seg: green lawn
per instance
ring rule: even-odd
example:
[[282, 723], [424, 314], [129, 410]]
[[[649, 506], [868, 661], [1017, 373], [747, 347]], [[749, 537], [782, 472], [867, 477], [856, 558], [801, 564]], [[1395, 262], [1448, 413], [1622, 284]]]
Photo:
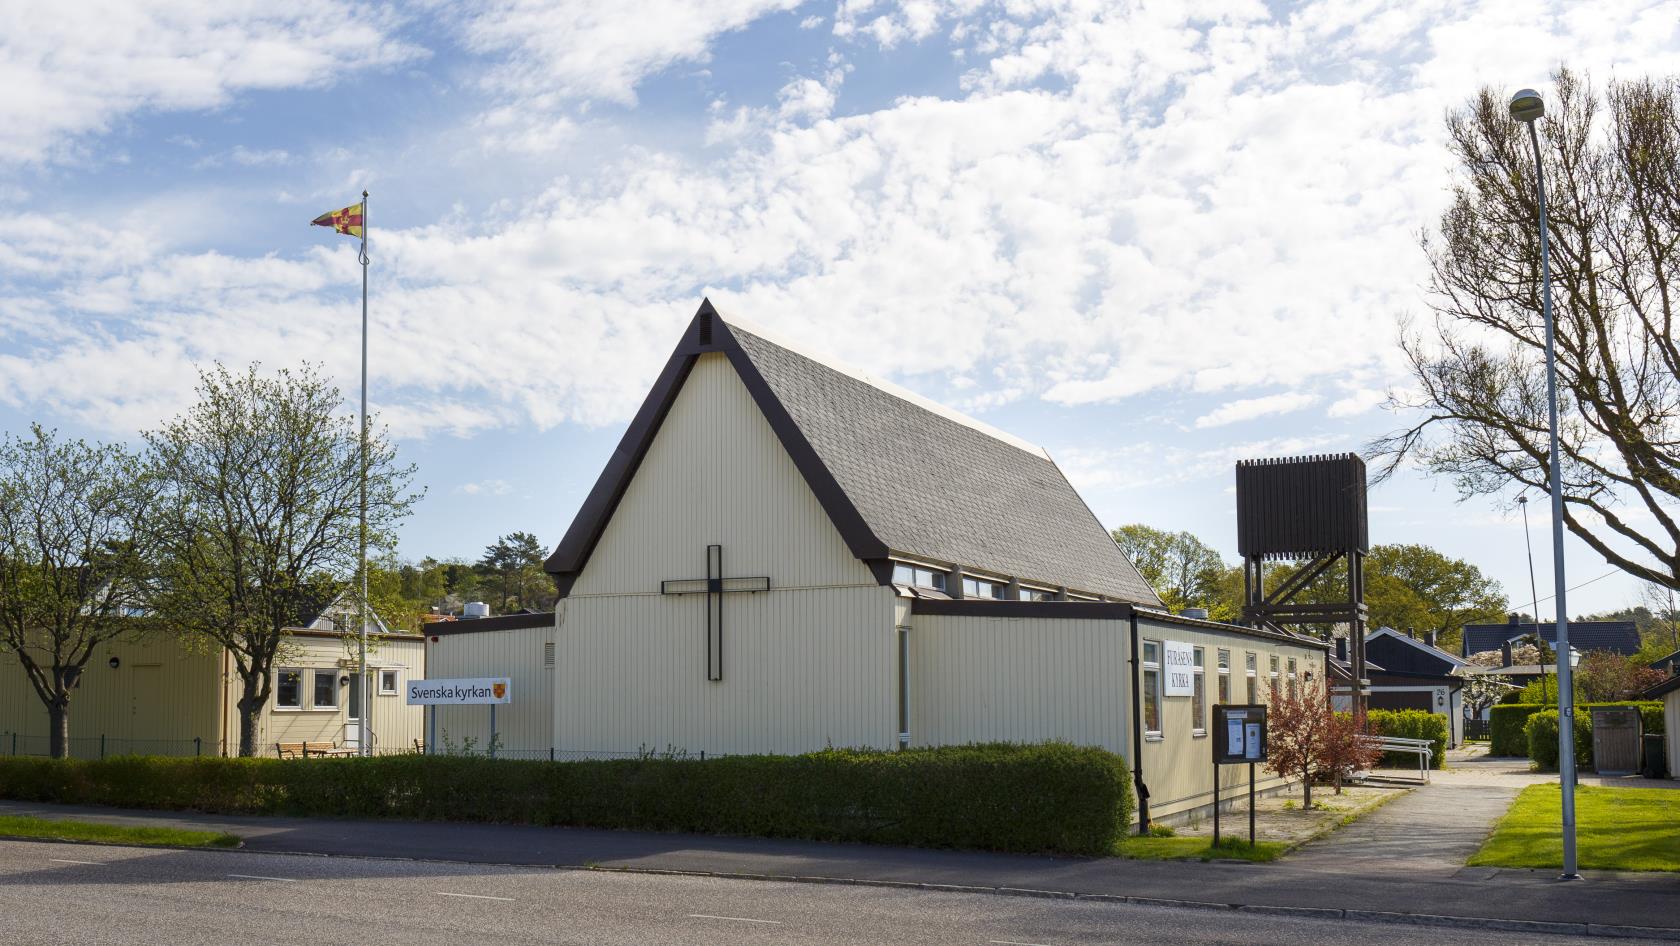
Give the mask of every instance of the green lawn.
[[[1578, 787], [1576, 797], [1578, 863], [1581, 868], [1642, 871], [1680, 871], [1680, 789]], [[1470, 860], [1472, 866], [1560, 868], [1562, 864], [1560, 828], [1560, 788], [1555, 783], [1526, 787], [1497, 826], [1494, 834]]]
[[1213, 847], [1208, 837], [1188, 837], [1128, 836], [1119, 843], [1116, 855], [1124, 858], [1151, 860], [1195, 859], [1199, 860], [1236, 859], [1264, 862], [1274, 861], [1286, 852], [1289, 846], [1283, 843], [1262, 841], [1251, 848], [1246, 840], [1234, 841], [1228, 838], [1223, 840], [1218, 848]]
[[66, 820], [51, 820], [25, 816], [0, 816], [0, 836], [19, 838], [34, 838], [145, 846], [196, 847], [235, 847], [240, 839], [232, 834], [160, 827], [132, 827]]

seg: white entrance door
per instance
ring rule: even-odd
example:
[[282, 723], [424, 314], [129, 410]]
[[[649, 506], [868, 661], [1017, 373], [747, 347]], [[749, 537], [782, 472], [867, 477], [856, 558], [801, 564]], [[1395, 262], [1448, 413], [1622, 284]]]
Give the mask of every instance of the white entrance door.
[[349, 678], [348, 705], [346, 709], [346, 722], [343, 743], [348, 748], [359, 748], [361, 739], [362, 725], [359, 717], [361, 704], [361, 675], [352, 671]]

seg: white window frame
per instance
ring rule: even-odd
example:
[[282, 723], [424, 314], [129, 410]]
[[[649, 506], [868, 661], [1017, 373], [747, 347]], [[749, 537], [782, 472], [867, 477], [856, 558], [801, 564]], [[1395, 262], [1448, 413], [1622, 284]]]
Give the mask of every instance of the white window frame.
[[1207, 692], [1205, 681], [1205, 648], [1197, 646], [1193, 648], [1192, 738], [1206, 737], [1207, 733], [1207, 714], [1208, 710], [1206, 702]]
[[[276, 669], [273, 698], [275, 711], [300, 712], [304, 709], [304, 692], [303, 687], [305, 672], [304, 668], [285, 667]], [[296, 704], [281, 704], [281, 678], [286, 674], [295, 674], [297, 678]]]
[[1026, 586], [1021, 586], [1019, 590], [1019, 600], [1028, 601], [1047, 601], [1055, 599], [1056, 591]]
[[[339, 671], [335, 668], [328, 669], [312, 668], [310, 672], [310, 708], [321, 710], [338, 710], [341, 703], [338, 680]], [[333, 702], [326, 704], [319, 703], [315, 699], [319, 692], [319, 680], [324, 674], [328, 679], [328, 692], [332, 694]]]
[[963, 598], [993, 599], [1002, 600], [1007, 593], [1007, 584], [980, 577], [966, 575], [962, 578]]
[[1255, 652], [1245, 652], [1246, 696], [1250, 705], [1258, 702], [1258, 682], [1257, 678], [1258, 656]]
[[[1147, 687], [1143, 687], [1142, 700], [1144, 714], [1143, 725], [1145, 741], [1163, 741], [1164, 734], [1163, 678], [1160, 659], [1161, 645], [1160, 641], [1145, 639], [1139, 645], [1144, 649], [1141, 656], [1142, 674], [1141, 687], [1146, 680], [1153, 679], [1155, 684], [1152, 698]], [[1152, 730], [1148, 728], [1149, 709], [1153, 709], [1157, 728]], [[1151, 661], [1147, 656], [1153, 647], [1156, 657]]]
[[[397, 695], [399, 691], [399, 672], [394, 669], [381, 669], [379, 673], [379, 695]], [[387, 689], [385, 682], [389, 674], [390, 685]]]
[[943, 592], [947, 590], [948, 577], [945, 572], [925, 566], [895, 560], [893, 579], [895, 583], [928, 588]]
[[1217, 692], [1219, 705], [1230, 705], [1231, 680], [1231, 650], [1222, 648], [1217, 650], [1218, 658], [1218, 675]]

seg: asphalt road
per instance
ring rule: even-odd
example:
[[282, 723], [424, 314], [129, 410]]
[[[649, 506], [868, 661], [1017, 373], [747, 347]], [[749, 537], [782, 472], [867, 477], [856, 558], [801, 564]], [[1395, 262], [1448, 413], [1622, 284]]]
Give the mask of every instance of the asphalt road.
[[714, 878], [233, 852], [160, 850], [0, 840], [0, 944], [246, 945], [311, 943], [423, 944], [707, 944], [903, 944], [907, 946], [1082, 946], [1086, 944], [1331, 944], [1376, 940], [1385, 946], [1605, 942], [1501, 932], [1354, 922], [1083, 901]]

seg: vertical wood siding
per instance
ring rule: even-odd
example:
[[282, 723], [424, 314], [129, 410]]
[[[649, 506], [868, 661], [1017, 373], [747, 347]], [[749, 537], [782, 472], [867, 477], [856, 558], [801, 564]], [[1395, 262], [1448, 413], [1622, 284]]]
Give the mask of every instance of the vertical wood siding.
[[[97, 649], [71, 699], [69, 718], [72, 755], [83, 758], [97, 758], [101, 752], [100, 737], [105, 736], [104, 752], [108, 755], [127, 753], [193, 755], [192, 739], [199, 738], [205, 755], [217, 754], [219, 733], [216, 694], [218, 654], [188, 651], [171, 635], [148, 635], [140, 638], [113, 641]], [[46, 754], [49, 730], [47, 713], [14, 654], [0, 654], [0, 755], [12, 752], [12, 733], [16, 733], [19, 754]], [[108, 666], [112, 656], [119, 660], [118, 668]]]
[[[555, 639], [553, 626], [512, 630], [439, 636], [437, 643], [428, 643], [426, 663], [428, 679], [508, 677], [512, 688], [512, 703], [496, 707], [499, 744], [510, 758], [545, 758], [553, 744], [554, 698], [554, 668], [544, 667], [544, 647]], [[477, 752], [487, 749], [490, 739], [488, 706], [437, 707], [438, 750], [446, 752], [451, 744], [459, 751], [471, 740]]]
[[[1146, 782], [1151, 790], [1151, 816], [1164, 817], [1212, 804], [1213, 796], [1212, 735], [1192, 736], [1193, 706], [1192, 697], [1162, 697], [1162, 740], [1145, 742], [1142, 754]], [[1139, 619], [1139, 639], [1180, 641], [1205, 649], [1206, 719], [1211, 730], [1213, 716], [1211, 707], [1217, 702], [1217, 650], [1231, 650], [1231, 704], [1246, 703], [1245, 653], [1257, 653], [1258, 702], [1268, 702], [1269, 655], [1280, 656], [1280, 682], [1287, 680], [1287, 663], [1291, 656], [1298, 661], [1298, 680], [1311, 671], [1315, 687], [1325, 685], [1324, 654], [1322, 650], [1207, 628]], [[1246, 794], [1248, 779], [1247, 766], [1224, 766], [1220, 768], [1221, 801], [1228, 801], [1239, 791]], [[1284, 781], [1261, 766], [1257, 771], [1257, 785], [1262, 791], [1281, 786]]]
[[1032, 742], [1055, 740], [1098, 746], [1129, 756], [1127, 666], [1128, 622], [1096, 619], [1037, 619], [915, 615], [911, 620], [911, 736], [913, 745], [944, 745], [991, 741]]
[[722, 682], [707, 680], [704, 596], [632, 596], [570, 600], [557, 639], [555, 743], [562, 752], [705, 751], [711, 753], [798, 753], [829, 747], [891, 747], [895, 734], [896, 656], [890, 589], [871, 587], [788, 590], [752, 595], [730, 595], [726, 601]]
[[[895, 731], [896, 658], [891, 590], [877, 585], [867, 567], [853, 557], [724, 356], [708, 353], [699, 358], [562, 610], [556, 640], [554, 743], [561, 752], [705, 751], [710, 753], [801, 752], [832, 746], [891, 746]], [[706, 680], [705, 595], [663, 596], [661, 580], [705, 577], [708, 544], [722, 544], [725, 577], [769, 576], [771, 592], [724, 596], [723, 681]]]
[[768, 576], [774, 589], [875, 583], [871, 574], [849, 551], [723, 354], [701, 355], [571, 592], [573, 599], [602, 594], [657, 594], [662, 579], [706, 577], [706, 545], [722, 544], [725, 576]]

